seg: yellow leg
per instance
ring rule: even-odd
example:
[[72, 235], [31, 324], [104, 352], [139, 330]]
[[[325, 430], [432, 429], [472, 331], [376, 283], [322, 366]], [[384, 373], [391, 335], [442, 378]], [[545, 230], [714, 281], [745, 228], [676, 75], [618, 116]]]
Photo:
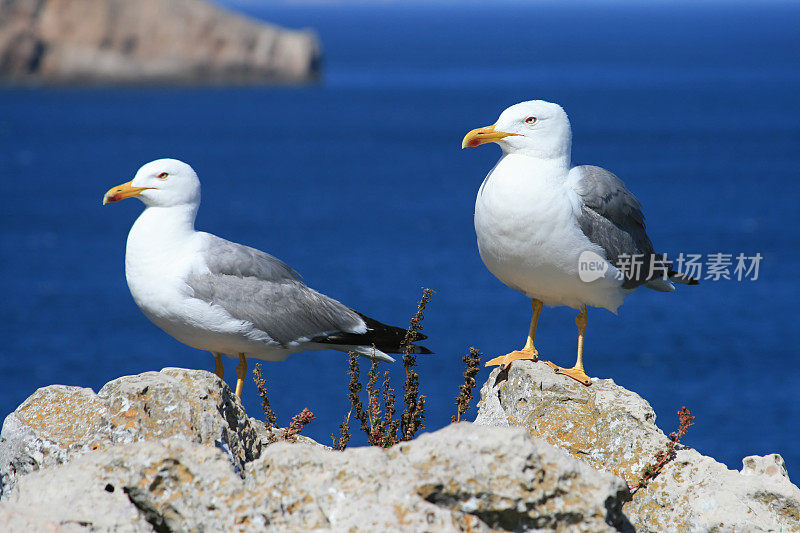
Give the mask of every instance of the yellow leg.
[[534, 344], [535, 335], [538, 323], [539, 316], [543, 306], [542, 302], [533, 298], [531, 303], [532, 309], [532, 317], [526, 342], [524, 346], [521, 350], [516, 350], [508, 354], [494, 358], [485, 363], [485, 366], [492, 366], [501, 365], [505, 367], [515, 360], [528, 360], [537, 361], [539, 353]]
[[242, 390], [244, 382], [247, 372], [247, 362], [244, 354], [239, 353], [239, 362], [236, 368], [237, 374], [237, 381], [236, 386], [235, 393], [237, 397], [241, 398]]
[[576, 325], [578, 328], [578, 341], [577, 360], [575, 365], [572, 369], [555, 368], [556, 373], [565, 375], [587, 386], [591, 385], [591, 380], [584, 370], [583, 361], [583, 352], [585, 331], [588, 321], [588, 314], [586, 306], [583, 307], [576, 318]]
[[220, 379], [224, 379], [224, 368], [222, 362], [221, 355], [218, 353], [213, 353], [215, 360], [215, 367], [214, 372]]

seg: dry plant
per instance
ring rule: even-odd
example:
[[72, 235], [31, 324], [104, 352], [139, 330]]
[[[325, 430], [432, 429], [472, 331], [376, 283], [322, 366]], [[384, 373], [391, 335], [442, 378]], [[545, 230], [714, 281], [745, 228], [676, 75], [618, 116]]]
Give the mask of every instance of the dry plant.
[[263, 377], [262, 369], [260, 363], [257, 363], [253, 371], [254, 380], [256, 384], [259, 394], [262, 400], [262, 406], [265, 416], [265, 421], [267, 429], [268, 430], [275, 428], [277, 423], [277, 417], [271, 408], [267, 392], [266, 381]]
[[[390, 374], [385, 370], [382, 375], [378, 370], [377, 361], [373, 360], [370, 367], [366, 388], [367, 404], [365, 409], [360, 396], [363, 387], [360, 380], [359, 356], [351, 351], [349, 362], [349, 376], [348, 395], [352, 408], [340, 427], [340, 437], [333, 439], [335, 449], [344, 450], [350, 439], [349, 422], [351, 415], [360, 422], [361, 429], [366, 435], [370, 446], [389, 447], [401, 441], [411, 440], [418, 431], [424, 427], [426, 396], [419, 394], [419, 377], [414, 368], [416, 361], [413, 344], [422, 328], [425, 308], [430, 301], [432, 290], [426, 288], [402, 343], [403, 349], [403, 362], [405, 370], [404, 397], [405, 409], [399, 420], [395, 419], [396, 409], [396, 396], [390, 382]], [[381, 385], [377, 384], [382, 377]]]
[[351, 437], [349, 430], [349, 423], [352, 412], [352, 408], [340, 426], [340, 435], [337, 439], [333, 434], [331, 436], [333, 443], [332, 445], [333, 449], [341, 451], [345, 449]]
[[670, 441], [667, 444], [666, 448], [658, 453], [655, 458], [655, 462], [649, 464], [643, 469], [641, 479], [638, 484], [631, 488], [632, 495], [644, 488], [661, 473], [667, 464], [674, 459], [676, 455], [675, 448], [692, 424], [695, 418], [684, 405], [678, 413], [680, 424], [677, 431], [669, 434]]
[[[277, 417], [270, 405], [266, 383], [260, 363], [257, 363], [253, 371], [254, 380], [256, 384], [259, 394], [262, 400], [262, 409], [264, 410], [266, 430], [278, 429], [277, 421]], [[284, 431], [283, 440], [292, 442], [296, 441], [296, 436], [308, 423], [317, 418], [309, 409], [305, 408], [300, 413], [294, 416], [288, 428]]]
[[403, 387], [405, 409], [400, 419], [401, 440], [410, 441], [419, 430], [424, 428], [425, 408], [426, 397], [419, 394], [419, 377], [414, 368], [416, 364], [416, 356], [413, 352], [413, 343], [418, 337], [418, 333], [423, 329], [424, 311], [431, 298], [433, 291], [428, 288], [424, 288], [422, 297], [419, 302], [417, 310], [411, 321], [402, 344], [404, 348], [403, 361], [406, 378]]
[[285, 431], [283, 437], [283, 441], [296, 442], [296, 437], [302, 430], [302, 429], [312, 421], [316, 419], [316, 416], [308, 408], [304, 408], [300, 413], [294, 416], [289, 426]]
[[460, 391], [456, 398], [457, 413], [451, 417], [451, 423], [461, 422], [461, 417], [468, 411], [472, 398], [472, 392], [476, 384], [476, 376], [480, 369], [480, 359], [483, 354], [474, 347], [470, 347], [469, 352], [462, 359], [466, 366], [464, 373], [464, 383], [459, 386]]

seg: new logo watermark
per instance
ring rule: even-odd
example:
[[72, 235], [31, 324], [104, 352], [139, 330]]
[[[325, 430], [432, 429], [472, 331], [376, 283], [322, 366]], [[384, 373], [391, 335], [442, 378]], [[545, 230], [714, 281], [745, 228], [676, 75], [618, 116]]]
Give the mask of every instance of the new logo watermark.
[[581, 281], [588, 283], [604, 277], [605, 274], [609, 267], [608, 263], [603, 257], [592, 251], [587, 250], [581, 253], [579, 257], [578, 273]]

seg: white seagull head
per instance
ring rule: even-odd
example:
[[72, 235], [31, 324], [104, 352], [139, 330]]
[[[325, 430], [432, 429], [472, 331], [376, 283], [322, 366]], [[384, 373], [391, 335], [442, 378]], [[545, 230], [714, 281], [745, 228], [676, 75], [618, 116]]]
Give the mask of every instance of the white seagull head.
[[476, 147], [484, 143], [494, 142], [499, 144], [504, 153], [520, 154], [543, 159], [552, 159], [565, 158], [569, 161], [571, 145], [571, 128], [566, 112], [557, 104], [540, 100], [533, 100], [516, 104], [503, 111], [494, 125], [472, 130], [463, 139], [461, 148]]
[[200, 201], [200, 182], [194, 170], [187, 164], [175, 159], [158, 159], [142, 166], [137, 172], [133, 180], [112, 188], [104, 195], [103, 204], [114, 202], [133, 197], [140, 199], [148, 207], [170, 207], [186, 205], [197, 207]]

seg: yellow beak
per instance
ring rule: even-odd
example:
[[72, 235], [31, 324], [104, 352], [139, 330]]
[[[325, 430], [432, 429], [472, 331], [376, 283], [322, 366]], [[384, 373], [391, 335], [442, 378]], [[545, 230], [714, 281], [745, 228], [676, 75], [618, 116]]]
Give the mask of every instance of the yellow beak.
[[462, 148], [472, 147], [476, 147], [482, 144], [493, 142], [498, 142], [504, 138], [510, 136], [519, 135], [516, 134], [498, 131], [495, 130], [495, 125], [475, 129], [469, 132], [463, 139], [462, 144]]
[[110, 203], [117, 202], [124, 199], [138, 196], [142, 191], [152, 188], [150, 187], [135, 187], [130, 184], [133, 182], [128, 182], [109, 189], [105, 194], [103, 198], [103, 205]]

